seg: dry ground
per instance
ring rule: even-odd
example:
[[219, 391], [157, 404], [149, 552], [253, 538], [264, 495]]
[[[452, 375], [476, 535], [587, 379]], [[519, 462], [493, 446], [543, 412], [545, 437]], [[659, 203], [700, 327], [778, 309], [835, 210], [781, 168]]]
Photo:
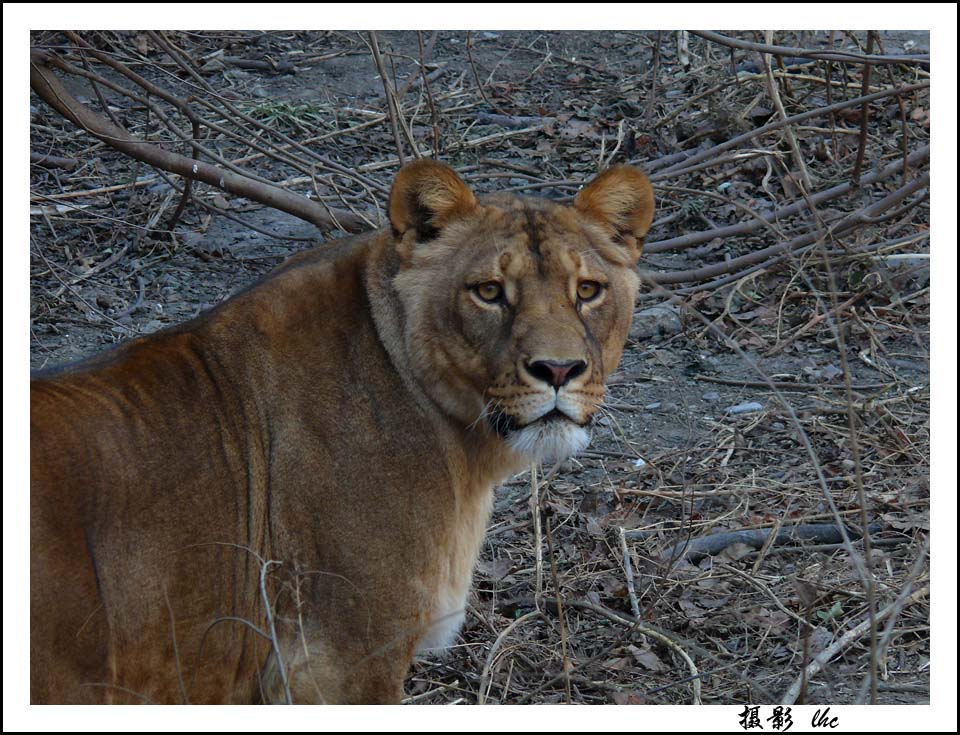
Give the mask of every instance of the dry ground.
[[[805, 685], [806, 702], [857, 702], [874, 660], [879, 703], [927, 703], [930, 650], [927, 544], [929, 522], [928, 211], [922, 199], [777, 264], [716, 284], [709, 278], [644, 289], [633, 333], [592, 445], [580, 458], [538, 472], [541, 536], [533, 528], [530, 472], [500, 489], [461, 642], [443, 659], [418, 662], [406, 684], [410, 701], [419, 703], [690, 703], [697, 687], [703, 703], [780, 702], [805, 665], [838, 640], [842, 649]], [[750, 140], [692, 170], [672, 170], [662, 161], [681, 151], [700, 152], [777, 118], [757, 53], [731, 50], [691, 35], [687, 65], [674, 33], [451, 33], [403, 34], [379, 34], [386, 62], [402, 88], [422, 57], [429, 82], [413, 82], [400, 101], [417, 147], [455, 165], [479, 192], [511, 187], [542, 196], [567, 197], [603, 163], [629, 161], [664, 174], [657, 184], [659, 213], [648, 244], [742, 222], [802, 198], [793, 182], [799, 151], [816, 192], [849, 181], [859, 147], [861, 107], [809, 120], [784, 130]], [[272, 235], [267, 235], [190, 203], [170, 233], [166, 228], [180, 197], [151, 170], [89, 137], [32, 97], [32, 152], [77, 158], [77, 170], [31, 166], [31, 365], [38, 368], [78, 358], [130, 337], [189, 319], [323, 236], [313, 226], [282, 213], [199, 186], [193, 195]], [[188, 53], [206, 80], [247, 114], [366, 177], [361, 182], [315, 163], [315, 179], [288, 187], [380, 221], [383, 194], [397, 168], [397, 149], [380, 82], [363, 33], [170, 33], [167, 38]], [[709, 238], [692, 248], [651, 252], [642, 264], [653, 273], [685, 271], [751, 254], [877, 200], [905, 183], [899, 178], [860, 191], [739, 236]], [[929, 90], [873, 103], [866, 130], [864, 171], [871, 171], [928, 142]], [[787, 59], [776, 75], [779, 93], [790, 115], [861, 95], [862, 67]], [[730, 545], [709, 555], [686, 557], [673, 545], [725, 532], [815, 523], [834, 524], [839, 516], [852, 532], [869, 524], [872, 544], [816, 540], [800, 545]], [[85, 34], [85, 38], [182, 97], [197, 91], [150, 36], [135, 33]], [[169, 141], [170, 136], [142, 106], [100, 87], [113, 115], [138, 136]], [[867, 34], [781, 34], [780, 45], [859, 50]], [[875, 66], [871, 90], [924, 80], [928, 67]], [[881, 34], [886, 54], [926, 53], [924, 34]], [[274, 181], [295, 179], [298, 169], [260, 157], [243, 165]], [[255, 154], [245, 143], [207, 133], [207, 142], [230, 161]], [[63, 34], [35, 34], [34, 44], [79, 58]], [[893, 604], [896, 614], [879, 621], [877, 633], [844, 634]], [[70, 77], [69, 90], [96, 105], [98, 92]], [[267, 63], [263, 69], [239, 68], [233, 58]]]

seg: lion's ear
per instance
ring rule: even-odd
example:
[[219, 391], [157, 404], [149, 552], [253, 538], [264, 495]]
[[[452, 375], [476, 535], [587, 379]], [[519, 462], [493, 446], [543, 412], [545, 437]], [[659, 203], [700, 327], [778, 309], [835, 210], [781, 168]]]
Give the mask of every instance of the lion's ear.
[[653, 191], [647, 176], [638, 169], [628, 165], [618, 165], [601, 173], [576, 195], [573, 206], [583, 214], [603, 224], [626, 245], [635, 251], [635, 257], [639, 257], [644, 238], [652, 223], [655, 206]]
[[450, 222], [469, 215], [479, 206], [474, 194], [452, 169], [445, 165], [429, 159], [422, 159], [408, 164], [401, 169], [394, 181], [389, 200], [389, 215], [392, 228], [397, 236], [402, 236], [412, 230], [416, 232], [416, 240], [421, 241], [431, 239]]

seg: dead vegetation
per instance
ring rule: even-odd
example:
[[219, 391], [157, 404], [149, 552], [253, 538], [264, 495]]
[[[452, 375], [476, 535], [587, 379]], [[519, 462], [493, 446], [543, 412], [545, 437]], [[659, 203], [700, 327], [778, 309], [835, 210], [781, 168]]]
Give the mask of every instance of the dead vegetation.
[[406, 684], [410, 702], [551, 703], [927, 702], [929, 698], [929, 61], [924, 37], [891, 33], [287, 33], [35, 33], [31, 72], [31, 360], [35, 368], [88, 354], [113, 342], [188, 319], [312, 241], [380, 224], [389, 183], [401, 161], [422, 155], [442, 158], [480, 192], [506, 189], [562, 199], [609, 163], [634, 162], [651, 173], [660, 210], [645, 251], [648, 285], [592, 447], [576, 460], [519, 477], [500, 490], [461, 642], [445, 658], [419, 662]]

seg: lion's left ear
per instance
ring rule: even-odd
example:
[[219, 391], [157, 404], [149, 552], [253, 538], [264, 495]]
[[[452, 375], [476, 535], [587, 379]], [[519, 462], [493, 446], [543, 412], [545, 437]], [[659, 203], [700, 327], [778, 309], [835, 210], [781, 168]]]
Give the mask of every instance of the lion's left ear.
[[639, 257], [644, 238], [653, 220], [655, 205], [652, 187], [646, 175], [636, 168], [628, 165], [618, 165], [601, 173], [577, 194], [572, 205], [580, 212], [604, 225], [627, 246], [635, 250], [635, 257]]
[[444, 164], [428, 159], [421, 159], [408, 164], [401, 169], [394, 181], [389, 200], [389, 217], [394, 232], [399, 238], [411, 230], [416, 232], [416, 241], [424, 241], [432, 238], [450, 222], [467, 216], [477, 209], [478, 204], [474, 194], [453, 170]]

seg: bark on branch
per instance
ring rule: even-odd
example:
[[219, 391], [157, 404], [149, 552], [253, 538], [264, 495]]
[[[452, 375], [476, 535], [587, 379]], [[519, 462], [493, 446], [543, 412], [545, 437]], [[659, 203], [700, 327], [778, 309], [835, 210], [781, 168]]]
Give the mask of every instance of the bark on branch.
[[923, 82], [882, 90], [871, 94], [839, 102], [782, 119], [744, 133], [708, 149], [683, 158], [651, 176], [651, 181], [655, 183], [670, 177], [681, 175], [685, 169], [706, 160], [710, 160], [719, 154], [773, 131], [814, 118], [830, 114], [837, 111], [892, 96], [901, 96], [930, 87], [930, 81]]
[[[745, 235], [758, 230], [766, 225], [782, 221], [787, 217], [836, 199], [849, 193], [856, 188], [852, 181], [817, 192], [793, 202], [759, 218], [726, 226], [647, 243], [644, 248], [646, 255], [685, 249], [718, 238], [727, 238]], [[902, 162], [897, 161], [862, 177], [860, 184], [862, 188], [890, 178], [902, 170]], [[926, 145], [913, 153], [906, 159], [909, 167], [914, 168], [927, 162], [930, 154], [930, 146]]]
[[870, 55], [834, 50], [824, 51], [750, 42], [708, 31], [689, 31], [695, 35], [709, 41], [729, 47], [781, 56], [806, 58], [839, 62], [875, 65], [880, 64], [900, 64], [915, 65], [929, 70], [930, 62], [930, 55]]
[[830, 224], [826, 232], [810, 232], [784, 242], [714, 265], [695, 269], [649, 274], [650, 279], [657, 284], [666, 285], [701, 281], [724, 274], [737, 273], [745, 275], [751, 267], [769, 267], [812, 246], [826, 237], [838, 237], [861, 225], [874, 223], [886, 219], [885, 214], [892, 208], [929, 186], [929, 173], [925, 173], [875, 203], [849, 214]]
[[[718, 533], [694, 539], [689, 539], [672, 545], [661, 554], [661, 559], [670, 560], [685, 558], [692, 563], [696, 563], [706, 556], [717, 555], [733, 543], [741, 543], [759, 550], [767, 543], [774, 529], [746, 529]], [[806, 543], [829, 544], [839, 544], [843, 539], [839, 528], [835, 524], [823, 523], [819, 524], [803, 524], [781, 527], [771, 544], [778, 546]], [[849, 529], [848, 536], [853, 540], [861, 539], [861, 534]], [[869, 529], [869, 533], [877, 533], [881, 528], [880, 524], [874, 524]], [[628, 538], [639, 537], [639, 534], [626, 533]]]
[[189, 158], [136, 138], [74, 98], [55, 75], [47, 62], [47, 54], [35, 50], [31, 55], [31, 87], [38, 96], [59, 113], [90, 134], [129, 156], [160, 169], [208, 184], [231, 194], [244, 197], [285, 212], [324, 229], [339, 228], [352, 233], [368, 229], [368, 225], [351, 212], [330, 210], [302, 196], [273, 185], [259, 182], [216, 166]]

